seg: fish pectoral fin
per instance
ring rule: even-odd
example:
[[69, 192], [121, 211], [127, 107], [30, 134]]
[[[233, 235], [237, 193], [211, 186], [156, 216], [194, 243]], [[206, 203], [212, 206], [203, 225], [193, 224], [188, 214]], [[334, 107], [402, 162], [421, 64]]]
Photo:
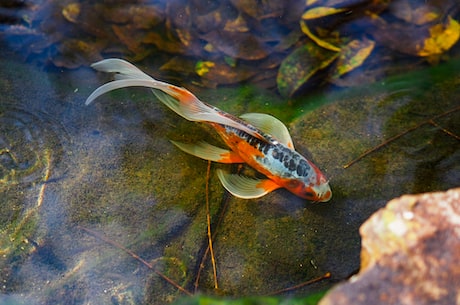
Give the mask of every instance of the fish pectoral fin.
[[228, 174], [221, 170], [217, 170], [217, 174], [222, 184], [226, 190], [236, 197], [246, 199], [250, 199], [257, 198], [261, 197], [274, 190], [281, 187], [279, 185], [268, 179], [255, 179], [247, 177], [234, 174]]
[[240, 117], [261, 130], [262, 131], [273, 136], [280, 142], [293, 149], [294, 149], [294, 145], [289, 132], [286, 126], [278, 119], [270, 115], [262, 113], [247, 113], [240, 116]]
[[173, 141], [171, 140], [173, 144], [183, 151], [190, 154], [203, 159], [223, 163], [244, 163], [240, 156], [233, 151], [227, 150], [217, 147], [205, 142], [199, 142], [195, 144], [190, 144]]

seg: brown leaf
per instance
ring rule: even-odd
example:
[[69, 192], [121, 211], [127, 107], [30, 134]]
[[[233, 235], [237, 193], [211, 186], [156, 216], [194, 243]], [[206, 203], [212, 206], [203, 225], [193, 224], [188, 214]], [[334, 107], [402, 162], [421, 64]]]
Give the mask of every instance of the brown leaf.
[[339, 53], [327, 50], [312, 42], [307, 42], [306, 44], [298, 48], [289, 55], [282, 63], [278, 72], [277, 79], [278, 89], [281, 95], [286, 96], [292, 96], [303, 86], [317, 73], [321, 70], [329, 66], [337, 57]]
[[375, 40], [379, 43], [397, 51], [415, 56], [428, 56], [441, 54], [450, 49], [458, 41], [460, 34], [460, 26], [457, 21], [449, 17], [446, 24], [437, 24], [430, 27], [427, 25], [421, 27], [410, 24], [398, 22], [395, 21], [390, 24], [379, 25], [372, 33]]
[[165, 71], [164, 70], [177, 72], [183, 74], [187, 75], [188, 74], [195, 74], [195, 61], [189, 58], [188, 58], [181, 56], [174, 56], [164, 64], [160, 67], [160, 70]]
[[52, 61], [56, 67], [77, 68], [82, 65], [86, 65], [91, 62], [103, 59], [99, 52], [101, 47], [97, 44], [90, 44], [81, 40], [73, 39], [69, 39], [62, 42], [58, 47], [59, 55], [53, 58]]
[[118, 38], [130, 51], [134, 52], [134, 53], [139, 51], [143, 38], [146, 34], [142, 33], [136, 29], [130, 24], [126, 24], [128, 25], [120, 26], [116, 25], [112, 25], [112, 29]]
[[249, 30], [249, 28], [245, 19], [242, 14], [238, 14], [238, 17], [232, 20], [227, 20], [225, 24], [224, 31], [233, 32], [248, 32]]
[[175, 38], [170, 35], [166, 36], [161, 35], [157, 32], [150, 31], [143, 37], [142, 42], [146, 44], [152, 44], [156, 46], [159, 50], [167, 52], [173, 54], [185, 54], [186, 50], [179, 40]]
[[283, 1], [275, 0], [267, 0], [263, 1], [255, 0], [247, 0], [243, 1], [237, 0], [229, 0], [237, 9], [240, 13], [244, 13], [259, 21], [263, 19], [270, 18], [278, 17], [284, 15], [285, 7], [287, 2]]
[[390, 5], [390, 8], [389, 8], [393, 15], [409, 23], [412, 23], [417, 25], [421, 25], [432, 22], [439, 18], [441, 16], [437, 8], [428, 4], [420, 3], [415, 4], [407, 0], [401, 0], [397, 1], [393, 1]]
[[249, 60], [258, 60], [266, 57], [269, 51], [269, 47], [261, 42], [251, 33], [229, 32], [216, 30], [200, 36], [209, 43], [216, 49], [228, 56], [235, 58]]
[[210, 87], [218, 85], [233, 84], [246, 80], [255, 75], [258, 72], [253, 67], [240, 64], [233, 68], [223, 61], [215, 61], [212, 65], [208, 65], [206, 73], [203, 74], [201, 78], [202, 82], [207, 86]]

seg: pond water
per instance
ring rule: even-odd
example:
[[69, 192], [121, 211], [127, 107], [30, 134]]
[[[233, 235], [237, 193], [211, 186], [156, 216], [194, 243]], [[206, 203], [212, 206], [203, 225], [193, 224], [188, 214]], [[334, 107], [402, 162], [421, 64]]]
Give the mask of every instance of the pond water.
[[[105, 95], [87, 107], [83, 102], [95, 88], [111, 78], [107, 75], [100, 75], [86, 66], [70, 69], [47, 68], [22, 56], [5, 44], [0, 48], [0, 205], [0, 303], [23, 304], [164, 304], [196, 292], [219, 296], [238, 296], [280, 294], [285, 297], [309, 295], [326, 289], [356, 272], [359, 267], [360, 240], [358, 230], [363, 221], [392, 198], [405, 194], [449, 189], [460, 184], [460, 74], [460, 61], [453, 59], [448, 63], [351, 89], [324, 90], [294, 99], [283, 98], [269, 90], [248, 84], [206, 89], [191, 85], [191, 89], [203, 100], [233, 114], [260, 112], [274, 114], [287, 124], [297, 150], [313, 159], [329, 178], [334, 198], [328, 203], [310, 203], [284, 190], [277, 190], [259, 199], [249, 200], [238, 199], [225, 192], [215, 174], [215, 168], [236, 171], [236, 166], [212, 164], [207, 180], [207, 162], [179, 151], [169, 140], [192, 142], [203, 140], [220, 143], [212, 129], [184, 120], [159, 103], [148, 90], [140, 88], [124, 89]], [[215, 289], [214, 274], [208, 250], [206, 198], [208, 198], [219, 289]], [[330, 277], [309, 285], [301, 284], [330, 272]], [[351, 164], [359, 155], [383, 143], [382, 147]], [[302, 286], [285, 292], [278, 291], [297, 285]], [[153, 70], [139, 63], [142, 69]]]

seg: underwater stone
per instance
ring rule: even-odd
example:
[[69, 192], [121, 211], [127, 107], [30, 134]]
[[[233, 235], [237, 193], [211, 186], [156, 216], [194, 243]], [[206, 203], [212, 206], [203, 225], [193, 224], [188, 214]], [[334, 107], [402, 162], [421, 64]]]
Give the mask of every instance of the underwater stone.
[[460, 304], [460, 265], [458, 261], [460, 254], [460, 187], [446, 192], [429, 193], [418, 195], [405, 195], [389, 202], [386, 207], [373, 214], [360, 228], [360, 233], [362, 237], [361, 266], [359, 273], [346, 282], [335, 287], [320, 301], [319, 305], [342, 304], [415, 304], [419, 305], [430, 304]]

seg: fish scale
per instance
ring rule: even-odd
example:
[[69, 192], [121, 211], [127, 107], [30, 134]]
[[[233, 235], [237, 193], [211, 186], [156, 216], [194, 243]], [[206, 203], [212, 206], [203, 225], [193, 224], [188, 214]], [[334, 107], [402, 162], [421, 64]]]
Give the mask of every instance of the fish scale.
[[273, 139], [270, 135], [260, 132], [265, 137], [265, 142], [243, 131], [230, 126], [221, 126], [225, 128], [225, 132], [229, 135], [233, 134], [242, 139], [262, 153], [264, 157], [255, 156], [254, 159], [261, 167], [265, 169], [265, 174], [270, 173], [270, 175], [278, 175], [284, 178], [289, 178], [300, 179], [309, 183], [314, 183], [315, 177], [314, 171], [305, 158], [294, 150], [290, 149], [283, 144]]

